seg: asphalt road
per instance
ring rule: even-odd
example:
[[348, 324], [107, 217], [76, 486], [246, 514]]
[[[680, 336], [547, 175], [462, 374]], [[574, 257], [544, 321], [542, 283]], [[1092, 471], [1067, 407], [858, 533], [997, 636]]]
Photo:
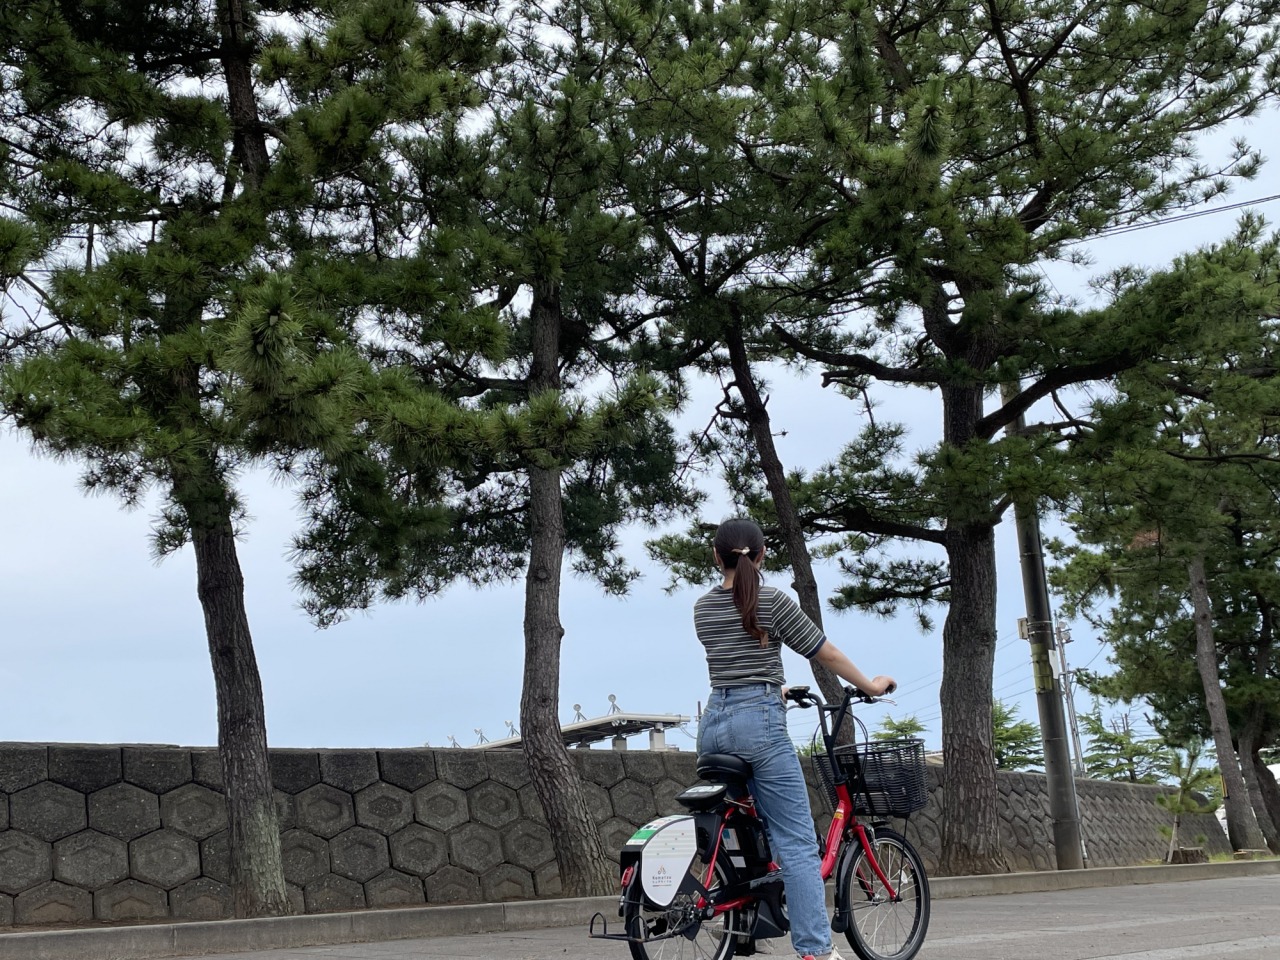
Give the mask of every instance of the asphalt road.
[[[1280, 876], [1268, 876], [943, 900], [934, 902], [928, 940], [918, 956], [922, 960], [1228, 960], [1277, 960], [1280, 956]], [[589, 940], [583, 927], [347, 945], [321, 946], [211, 956], [205, 960], [546, 960], [629, 960], [625, 944]], [[761, 957], [792, 958], [789, 942], [774, 941], [774, 952]]]

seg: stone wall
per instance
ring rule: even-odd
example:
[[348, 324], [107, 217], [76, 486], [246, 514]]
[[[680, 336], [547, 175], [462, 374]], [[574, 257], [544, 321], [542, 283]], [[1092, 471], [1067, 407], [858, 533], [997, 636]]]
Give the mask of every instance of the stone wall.
[[[369, 750], [272, 750], [271, 761], [289, 892], [299, 913], [430, 903], [494, 901], [558, 896], [560, 887], [549, 831], [519, 751]], [[0, 926], [225, 917], [229, 911], [227, 831], [220, 768], [214, 749], [143, 746], [0, 744]], [[696, 779], [691, 753], [571, 751], [584, 778], [587, 800], [608, 852], [615, 853], [639, 824], [677, 809], [673, 797]], [[1081, 804], [1091, 864], [1108, 865], [1159, 859], [1165, 847], [1157, 827], [1169, 817], [1154, 804], [1155, 788], [1082, 781]], [[1005, 842], [1013, 869], [1051, 869], [1054, 859], [1043, 776], [1000, 775]], [[911, 819], [907, 830], [933, 869], [937, 860], [938, 770], [931, 767], [931, 805]], [[1207, 834], [1211, 853], [1229, 849], [1212, 816], [1186, 829], [1186, 835]], [[815, 788], [815, 810], [829, 809]]]

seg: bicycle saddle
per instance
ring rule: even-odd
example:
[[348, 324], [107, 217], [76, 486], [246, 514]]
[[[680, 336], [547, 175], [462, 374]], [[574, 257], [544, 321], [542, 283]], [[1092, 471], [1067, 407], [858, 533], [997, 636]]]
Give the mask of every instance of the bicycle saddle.
[[744, 782], [752, 775], [752, 767], [748, 762], [734, 755], [712, 753], [698, 756], [696, 768], [697, 775], [702, 779], [718, 783], [729, 783]]

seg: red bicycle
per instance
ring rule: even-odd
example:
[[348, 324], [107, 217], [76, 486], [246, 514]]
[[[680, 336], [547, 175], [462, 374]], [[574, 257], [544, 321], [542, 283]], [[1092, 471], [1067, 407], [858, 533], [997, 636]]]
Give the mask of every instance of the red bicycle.
[[[706, 782], [687, 789], [676, 799], [691, 813], [660, 818], [642, 827], [622, 849], [619, 911], [626, 933], [609, 934], [603, 914], [592, 917], [589, 936], [627, 942], [634, 960], [719, 960], [755, 954], [757, 941], [784, 936], [789, 929], [781, 871], [772, 858], [765, 829], [747, 789], [751, 766], [737, 756], [714, 754], [698, 757], [697, 773]], [[922, 741], [912, 739], [839, 745], [833, 740], [854, 701], [869, 703], [879, 700], [848, 686], [838, 708], [827, 704], [807, 687], [790, 687], [785, 696], [799, 707], [817, 707], [823, 748], [813, 755], [819, 776], [835, 807], [825, 839], [819, 836], [824, 880], [835, 878], [833, 932], [843, 932], [853, 950], [864, 960], [910, 960], [924, 943], [930, 914], [929, 886], [921, 858], [909, 841], [888, 826], [888, 816], [905, 817], [924, 806], [927, 796]]]

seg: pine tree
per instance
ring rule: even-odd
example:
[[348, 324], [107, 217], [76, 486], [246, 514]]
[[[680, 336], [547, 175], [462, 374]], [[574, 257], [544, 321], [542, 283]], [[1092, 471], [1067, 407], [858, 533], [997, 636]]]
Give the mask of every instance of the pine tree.
[[1214, 770], [1198, 766], [1204, 746], [1200, 741], [1193, 741], [1180, 751], [1171, 751], [1167, 760], [1165, 773], [1176, 788], [1175, 793], [1158, 795], [1156, 803], [1173, 816], [1173, 824], [1167, 829], [1170, 842], [1165, 862], [1175, 863], [1175, 854], [1180, 844], [1181, 821], [1184, 815], [1202, 815], [1212, 813], [1218, 804], [1211, 802], [1203, 802], [1195, 795], [1207, 792], [1218, 778], [1218, 773]]
[[[86, 489], [111, 491], [132, 506], [153, 486], [164, 499], [154, 541], [158, 557], [191, 544], [217, 693], [218, 743], [228, 810], [233, 904], [238, 917], [289, 913], [267, 751], [262, 695], [234, 541], [243, 510], [234, 483], [247, 458], [226, 410], [230, 379], [216, 360], [218, 339], [238, 289], [267, 240], [266, 212], [276, 197], [264, 112], [250, 77], [258, 43], [253, 12], [240, 0], [204, 6], [31, 1], [7, 4], [0, 16], [5, 84], [1, 123], [14, 173], [5, 179], [6, 202], [24, 218], [27, 230], [5, 241], [10, 276], [16, 249], [27, 243], [22, 281], [36, 297], [41, 318], [27, 328], [10, 332], [18, 351], [0, 379], [0, 400], [7, 415], [48, 454], [84, 461]], [[45, 282], [33, 280], [36, 269], [49, 271]]]
[[[331, 451], [325, 442], [298, 445], [278, 432], [280, 454], [305, 460], [313, 526], [298, 542], [311, 611], [324, 623], [383, 598], [428, 597], [459, 578], [478, 585], [519, 578], [525, 581], [524, 666], [520, 729], [530, 774], [550, 826], [565, 895], [597, 894], [613, 888], [612, 872], [559, 729], [560, 579], [565, 555], [611, 592], [624, 592], [637, 573], [617, 549], [616, 530], [625, 522], [658, 520], [689, 499], [674, 480], [675, 444], [658, 384], [630, 364], [626, 348], [638, 321], [624, 301], [635, 289], [637, 271], [648, 262], [633, 219], [609, 205], [618, 161], [600, 134], [617, 96], [602, 83], [598, 51], [571, 5], [556, 13], [557, 34], [532, 8], [512, 17], [483, 85], [489, 96], [483, 111], [464, 111], [433, 127], [408, 122], [386, 139], [374, 137], [356, 163], [370, 189], [368, 210], [331, 245], [357, 248], [373, 278], [361, 295], [378, 303], [372, 315], [355, 302], [341, 325], [368, 365], [368, 375], [338, 403], [352, 427], [352, 443]], [[270, 351], [275, 361], [255, 382], [264, 413], [279, 404], [294, 375], [293, 355], [306, 359], [317, 351], [297, 329]], [[312, 51], [293, 49], [274, 58], [281, 74], [302, 85]], [[237, 340], [240, 359], [250, 370], [261, 331], [241, 328]], [[319, 302], [319, 276], [294, 277], [305, 300]], [[326, 141], [310, 135], [319, 155]]]
[[1044, 766], [1041, 732], [1037, 724], [1018, 719], [1018, 705], [1010, 706], [997, 699], [992, 706], [993, 734], [992, 740], [996, 767], [1003, 770], [1017, 770]]
[[1084, 752], [1083, 761], [1087, 776], [1093, 779], [1134, 783], [1154, 783], [1159, 781], [1170, 763], [1172, 756], [1164, 741], [1158, 738], [1140, 738], [1134, 729], [1128, 713], [1123, 713], [1107, 722], [1102, 719], [1100, 703], [1095, 702], [1094, 709], [1080, 718], [1089, 742], [1088, 749]]
[[1085, 445], [1094, 458], [1078, 476], [1080, 510], [1070, 519], [1082, 542], [1097, 547], [1070, 549], [1061, 582], [1078, 605], [1089, 605], [1113, 591], [1119, 603], [1103, 620], [1120, 672], [1093, 685], [1108, 696], [1148, 696], [1173, 738], [1211, 737], [1227, 791], [1227, 823], [1233, 846], [1257, 847], [1278, 839], [1258, 769], [1258, 746], [1274, 735], [1277, 689], [1272, 677], [1276, 655], [1272, 613], [1280, 582], [1273, 552], [1276, 464], [1273, 418], [1280, 405], [1274, 386], [1276, 240], [1262, 238], [1260, 224], [1248, 218], [1235, 239], [1179, 261], [1171, 270], [1137, 282], [1117, 300], [1118, 317], [1149, 315], [1193, 332], [1184, 352], [1134, 369], [1119, 380], [1119, 396], [1097, 409], [1097, 425]]

